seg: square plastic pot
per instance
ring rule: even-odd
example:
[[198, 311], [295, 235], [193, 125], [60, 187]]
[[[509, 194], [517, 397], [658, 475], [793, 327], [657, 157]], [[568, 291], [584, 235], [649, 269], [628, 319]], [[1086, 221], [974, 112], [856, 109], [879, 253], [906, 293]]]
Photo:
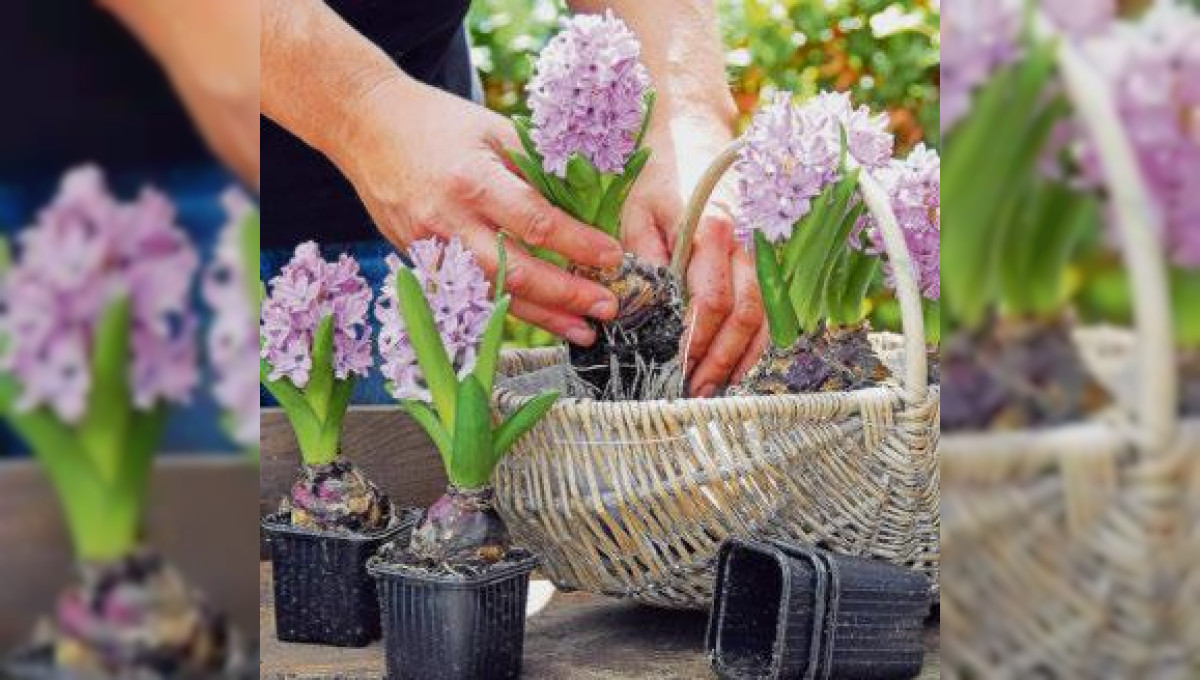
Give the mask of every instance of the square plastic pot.
[[733, 540], [724, 543], [719, 555], [716, 588], [705, 644], [713, 667], [721, 678], [822, 679], [900, 680], [919, 676], [924, 660], [923, 629], [930, 605], [930, 583], [923, 575], [892, 564], [838, 555], [802, 545]]
[[524, 643], [526, 606], [530, 573], [538, 563], [537, 557], [530, 556], [513, 564], [495, 567], [483, 574], [472, 577], [447, 577], [424, 574], [392, 565], [382, 559], [372, 560], [367, 569], [376, 578], [381, 608], [388, 680], [504, 680], [520, 677]]
[[274, 581], [274, 601], [277, 637], [280, 641], [345, 647], [363, 647], [381, 637], [378, 599], [374, 582], [366, 570], [366, 563], [380, 546], [394, 540], [405, 546], [421, 514], [417, 509], [398, 512], [388, 529], [365, 535], [346, 535], [300, 528], [291, 525], [285, 512], [269, 516], [261, 524], [270, 544]]

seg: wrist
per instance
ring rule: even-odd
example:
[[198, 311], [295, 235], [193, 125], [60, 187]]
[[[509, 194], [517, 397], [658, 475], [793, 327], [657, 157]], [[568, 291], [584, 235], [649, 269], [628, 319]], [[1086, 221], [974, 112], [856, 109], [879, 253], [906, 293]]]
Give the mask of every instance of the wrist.
[[685, 130], [691, 133], [701, 133], [707, 136], [732, 139], [736, 128], [737, 110], [732, 97], [724, 92], [719, 95], [711, 95], [703, 97], [675, 97], [659, 95], [650, 130], [651, 134], [671, 134], [675, 131]]
[[390, 69], [365, 69], [347, 87], [347, 95], [338, 105], [318, 147], [332, 161], [349, 174], [353, 173], [356, 164], [367, 159], [372, 149], [394, 147], [400, 119], [414, 120], [420, 114], [415, 112], [424, 97], [423, 86], [389, 63]]

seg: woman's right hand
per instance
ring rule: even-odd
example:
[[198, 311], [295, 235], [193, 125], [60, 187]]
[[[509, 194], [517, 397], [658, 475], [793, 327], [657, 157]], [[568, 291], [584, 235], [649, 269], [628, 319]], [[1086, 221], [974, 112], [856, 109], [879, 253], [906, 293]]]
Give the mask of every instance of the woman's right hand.
[[506, 243], [508, 261], [506, 287], [513, 297], [511, 310], [516, 316], [579, 344], [592, 344], [596, 335], [584, 317], [607, 321], [617, 314], [617, 299], [608, 289], [530, 255], [514, 242], [554, 251], [577, 265], [604, 268], [620, 265], [624, 254], [619, 243], [599, 230], [579, 222], [549, 203], [508, 164], [505, 150], [521, 148], [511, 121], [478, 105], [427, 86], [397, 73], [383, 78], [353, 103], [335, 136], [340, 142], [327, 150], [355, 188], [381, 232], [400, 248], [428, 236], [459, 237], [491, 277], [497, 272], [497, 237], [501, 230], [511, 237]]

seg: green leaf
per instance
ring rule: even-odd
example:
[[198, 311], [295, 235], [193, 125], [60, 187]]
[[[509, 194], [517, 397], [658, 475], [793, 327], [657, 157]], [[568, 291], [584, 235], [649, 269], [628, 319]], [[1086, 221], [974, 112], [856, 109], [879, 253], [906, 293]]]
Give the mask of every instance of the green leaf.
[[494, 466], [492, 428], [489, 398], [482, 386], [472, 374], [461, 383], [457, 400], [458, 417], [454, 431], [452, 458], [448, 475], [452, 484], [461, 488], [470, 489], [480, 488], [488, 483]]
[[303, 394], [289, 379], [271, 380], [269, 376], [271, 371], [270, 363], [260, 358], [260, 382], [276, 400], [284, 411], [295, 434], [300, 451], [306, 462], [310, 462], [308, 457], [316, 455], [321, 437], [322, 422], [312, 410]]
[[504, 295], [507, 276], [507, 251], [505, 246], [506, 234], [500, 233], [497, 237], [497, 272], [493, 296], [493, 301], [498, 302]]
[[548, 392], [539, 395], [527, 402], [501, 424], [496, 433], [493, 445], [493, 458], [497, 462], [504, 456], [520, 437], [526, 433], [546, 415], [561, 395], [557, 392]]
[[0, 235], [0, 275], [4, 274], [12, 267], [13, 257], [10, 242], [4, 235]]
[[544, 197], [552, 203], [560, 207], [548, 183], [544, 172], [539, 164], [527, 156], [515, 150], [508, 150], [507, 153], [510, 159], [518, 168], [525, 177], [538, 191]]
[[635, 144], [635, 148], [641, 148], [649, 127], [655, 107], [657, 98], [657, 94], [654, 89], [650, 88], [644, 93], [644, 117]]
[[330, 314], [322, 319], [314, 336], [312, 351], [312, 363], [308, 382], [303, 391], [306, 400], [314, 413], [323, 421], [328, 418], [330, 401], [335, 380], [334, 357], [334, 316]]
[[494, 307], [482, 338], [473, 374], [479, 381], [485, 392], [489, 395], [492, 391], [500, 353], [504, 337], [504, 323], [508, 313], [511, 302], [511, 296], [505, 295]]
[[453, 366], [442, 343], [433, 314], [425, 297], [423, 288], [412, 272], [406, 266], [397, 269], [397, 291], [401, 310], [420, 368], [432, 394], [436, 409], [443, 424], [448, 431], [454, 431], [458, 393], [458, 385]]
[[97, 327], [92, 359], [93, 382], [88, 399], [87, 411], [79, 429], [79, 434], [84, 450], [77, 453], [89, 455], [103, 478], [110, 484], [117, 476], [132, 415], [132, 398], [128, 384], [132, 306], [129, 298], [124, 297], [109, 304], [104, 312]]
[[880, 261], [876, 256], [858, 251], [854, 251], [852, 255], [848, 274], [843, 292], [838, 304], [840, 323], [851, 324], [862, 320], [864, 304], [873, 281], [879, 269]]
[[257, 275], [252, 275], [252, 272], [258, 272], [260, 257], [260, 214], [258, 210], [254, 210], [247, 215], [242, 225], [240, 233], [240, 247], [241, 265], [247, 288], [248, 300], [254, 301], [258, 293], [260, 283]]
[[797, 226], [797, 230], [805, 230], [802, 250], [796, 251], [789, 286], [788, 295], [801, 328], [811, 331], [816, 327], [826, 310], [824, 305], [825, 285], [839, 252], [844, 249], [859, 206], [851, 206], [857, 187], [859, 170], [855, 169], [826, 191], [833, 194], [820, 212], [813, 211]]
[[623, 173], [615, 177], [605, 192], [597, 208], [594, 218], [590, 223], [600, 228], [609, 235], [620, 239], [620, 219], [623, 207], [636, 181], [646, 165], [651, 154], [650, 148], [644, 147], [633, 154], [630, 158]]
[[1170, 272], [1170, 289], [1176, 340], [1181, 346], [1190, 349], [1200, 349], [1200, 269], [1191, 269], [1173, 268]]
[[512, 119], [522, 145], [528, 158], [536, 162], [540, 168], [542, 159], [541, 155], [537, 149], [536, 145], [532, 139], [530, 122], [527, 116], [513, 116]]
[[401, 406], [428, 434], [440, 453], [444, 466], [448, 470], [451, 464], [451, 459], [453, 448], [453, 441], [449, 433], [438, 419], [436, 415], [428, 405], [421, 401], [413, 399], [401, 400]]
[[772, 342], [777, 348], [787, 348], [794, 344], [799, 335], [799, 322], [787, 296], [787, 288], [784, 281], [774, 247], [761, 231], [754, 231], [755, 247], [756, 269]]

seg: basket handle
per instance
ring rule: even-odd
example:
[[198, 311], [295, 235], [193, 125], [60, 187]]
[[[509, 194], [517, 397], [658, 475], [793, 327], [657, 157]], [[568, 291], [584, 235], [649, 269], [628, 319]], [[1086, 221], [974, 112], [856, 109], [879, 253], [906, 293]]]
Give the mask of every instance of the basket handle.
[[1123, 258], [1129, 271], [1133, 295], [1137, 365], [1140, 375], [1135, 411], [1140, 446], [1147, 451], [1165, 451], [1174, 438], [1178, 422], [1178, 391], [1166, 267], [1158, 237], [1161, 217], [1155, 209], [1133, 149], [1107, 84], [1079, 52], [1070, 38], [1058, 34], [1049, 20], [1039, 12], [1036, 16], [1034, 27], [1042, 37], [1058, 41], [1058, 62], [1061, 78], [1076, 114], [1092, 138], [1105, 175], [1124, 250]]
[[[896, 219], [886, 192], [864, 168], [860, 173], [859, 187], [867, 207], [874, 217], [883, 237], [885, 249], [892, 267], [900, 307], [905, 349], [905, 374], [902, 380], [908, 398], [914, 402], [924, 401], [928, 391], [924, 320], [920, 294], [914, 275], [910, 257], [903, 234]], [[739, 138], [725, 148], [710, 164], [701, 177], [688, 202], [678, 230], [677, 242], [671, 265], [672, 272], [682, 281], [690, 258], [693, 238], [700, 219], [713, 191], [725, 173], [733, 164], [742, 145]]]

